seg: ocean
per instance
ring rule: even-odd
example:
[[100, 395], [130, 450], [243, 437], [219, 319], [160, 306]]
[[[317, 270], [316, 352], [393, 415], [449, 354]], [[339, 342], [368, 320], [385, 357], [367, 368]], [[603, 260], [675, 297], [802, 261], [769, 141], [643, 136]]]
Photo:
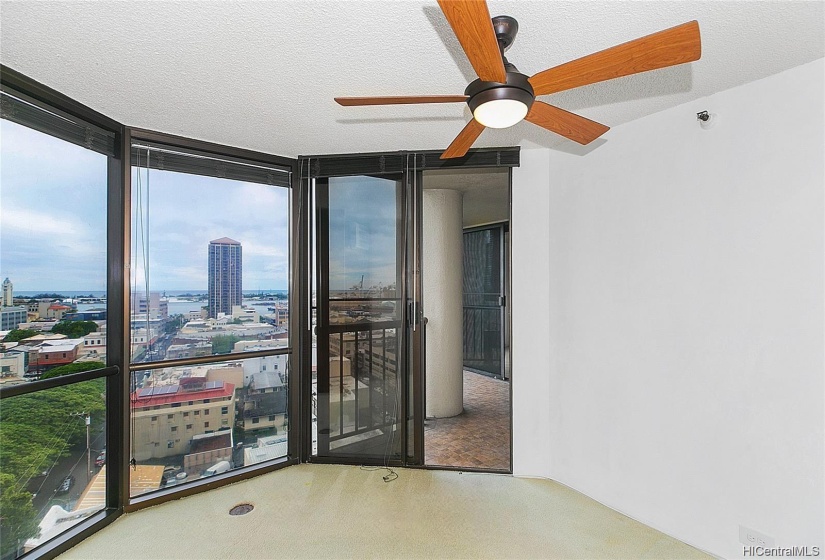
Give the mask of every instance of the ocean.
[[[166, 295], [168, 300], [168, 309], [169, 315], [182, 314], [198, 311], [208, 303], [204, 300], [191, 301], [189, 298], [181, 299], [181, 295], [204, 296], [208, 295], [205, 290], [154, 290]], [[261, 300], [257, 298], [264, 295], [283, 296], [288, 294], [288, 290], [245, 290], [243, 295], [257, 297], [255, 299], [243, 298], [243, 305], [255, 308], [259, 313], [264, 314], [270, 313], [267, 308], [272, 306], [276, 299]], [[105, 297], [106, 291], [83, 290], [37, 291], [15, 291], [15, 296], [30, 297], [44, 293], [56, 293], [67, 298], [75, 298], [88, 297], [101, 298]], [[80, 303], [77, 311], [87, 311], [100, 309], [104, 307], [102, 303]]]

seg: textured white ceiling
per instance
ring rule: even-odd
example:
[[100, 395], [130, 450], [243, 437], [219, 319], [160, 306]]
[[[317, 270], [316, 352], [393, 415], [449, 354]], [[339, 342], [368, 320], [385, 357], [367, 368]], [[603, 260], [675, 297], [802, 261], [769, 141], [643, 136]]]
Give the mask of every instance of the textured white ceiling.
[[[470, 115], [465, 104], [343, 108], [332, 101], [338, 95], [460, 94], [475, 76], [435, 1], [129, 1], [1, 1], [0, 62], [129, 125], [288, 156], [412, 149], [445, 149]], [[542, 99], [612, 126], [824, 57], [823, 2], [773, 1], [559, 1], [489, 0], [491, 15], [510, 14], [519, 20], [520, 32], [507, 57], [526, 75], [695, 18], [699, 21], [703, 44], [703, 58], [696, 63], [579, 88]], [[486, 130], [476, 145], [570, 148], [573, 144], [523, 121], [509, 130]]]
[[446, 189], [457, 190], [463, 193], [463, 226], [468, 227], [499, 222], [509, 221], [510, 205], [509, 195], [510, 175], [510, 170], [506, 168], [488, 168], [470, 169], [456, 168], [424, 171], [422, 187], [426, 189]]

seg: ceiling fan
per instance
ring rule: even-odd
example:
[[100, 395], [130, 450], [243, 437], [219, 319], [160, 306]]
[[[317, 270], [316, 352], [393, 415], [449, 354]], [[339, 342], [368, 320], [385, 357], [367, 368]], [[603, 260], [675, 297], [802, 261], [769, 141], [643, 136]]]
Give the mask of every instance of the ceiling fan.
[[474, 116], [440, 157], [444, 159], [464, 156], [486, 127], [503, 128], [515, 125], [523, 119], [581, 144], [587, 144], [605, 133], [609, 127], [535, 99], [536, 96], [550, 94], [606, 80], [695, 61], [702, 55], [698, 21], [693, 21], [606, 49], [529, 76], [521, 73], [503, 55], [512, 44], [518, 31], [518, 22], [510, 16], [491, 17], [485, 0], [437, 0], [479, 78], [468, 85], [463, 95], [356, 97], [336, 97], [334, 101], [344, 106], [466, 102]]

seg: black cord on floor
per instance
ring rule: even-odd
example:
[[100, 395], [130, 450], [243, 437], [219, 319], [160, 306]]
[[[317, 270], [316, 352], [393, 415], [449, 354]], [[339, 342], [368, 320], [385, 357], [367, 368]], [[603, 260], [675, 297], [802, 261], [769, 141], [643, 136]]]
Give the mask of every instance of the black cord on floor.
[[384, 482], [390, 482], [398, 478], [398, 474], [390, 467], [378, 466], [363, 466], [364, 465], [360, 466], [361, 471], [362, 470], [368, 471], [385, 470], [389, 473], [385, 475], [382, 478]]

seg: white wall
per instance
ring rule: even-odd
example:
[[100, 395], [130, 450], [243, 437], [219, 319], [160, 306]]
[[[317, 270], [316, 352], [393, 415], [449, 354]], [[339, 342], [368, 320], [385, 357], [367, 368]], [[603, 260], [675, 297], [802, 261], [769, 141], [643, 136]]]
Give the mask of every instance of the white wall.
[[[522, 151], [523, 167], [513, 174], [513, 300], [514, 456], [516, 473], [551, 477], [641, 521], [714, 554], [733, 559], [743, 555], [737, 532], [740, 524], [774, 537], [777, 546], [825, 546], [823, 442], [824, 394], [825, 181], [823, 91], [824, 64], [821, 60], [617, 127], [586, 156], [556, 151]], [[700, 129], [695, 114], [703, 109], [719, 114], [715, 128]]]
[[550, 391], [550, 303], [548, 285], [550, 274], [549, 263], [545, 257], [550, 249], [550, 228], [548, 220], [550, 193], [550, 154], [548, 150], [522, 150], [520, 167], [512, 169], [512, 180], [510, 236], [511, 243], [512, 309], [511, 359], [513, 424], [513, 472], [518, 476], [550, 477], [549, 433], [551, 412], [547, 396]]

